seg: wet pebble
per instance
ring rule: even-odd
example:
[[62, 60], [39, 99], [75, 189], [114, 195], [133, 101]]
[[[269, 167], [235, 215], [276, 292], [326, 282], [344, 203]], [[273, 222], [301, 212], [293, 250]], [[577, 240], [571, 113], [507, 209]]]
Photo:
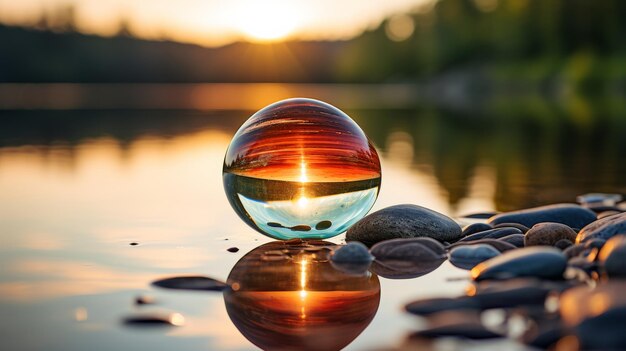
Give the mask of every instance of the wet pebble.
[[472, 234], [489, 230], [494, 228], [490, 225], [485, 223], [473, 223], [463, 227], [462, 232], [463, 236], [465, 237]]
[[479, 219], [488, 219], [498, 214], [498, 212], [480, 212], [478, 213], [473, 213], [465, 215], [460, 216], [460, 218]]
[[489, 245], [485, 244], [479, 244], [477, 245], [463, 245], [452, 248], [449, 253], [449, 260], [456, 267], [469, 270], [478, 264], [493, 257], [500, 255], [500, 251]]
[[183, 316], [179, 313], [143, 313], [130, 316], [123, 319], [123, 324], [130, 326], [146, 326], [144, 327], [153, 326], [180, 326], [184, 325], [185, 320]]
[[228, 252], [235, 253], [239, 251], [239, 248], [235, 247], [231, 247], [227, 249]]
[[397, 239], [380, 242], [372, 247], [370, 252], [376, 258], [370, 269], [377, 274], [384, 277], [392, 279], [405, 279], [417, 277], [431, 272], [442, 264], [447, 258], [446, 250], [444, 246], [436, 240], [428, 238], [413, 238], [411, 239]]
[[523, 234], [519, 229], [510, 227], [505, 227], [503, 228], [497, 228], [484, 231], [472, 234], [461, 239], [457, 242], [465, 242], [489, 238], [496, 239], [504, 237], [513, 234]]
[[137, 242], [130, 242], [129, 245], [132, 246], [136, 246], [140, 244]]
[[603, 219], [603, 218], [618, 214], [622, 213], [622, 211], [608, 210], [610, 211], [605, 211], [598, 213], [597, 218], [598, 219]]
[[345, 245], [339, 247], [332, 252], [331, 256], [331, 260], [336, 263], [370, 263], [375, 258], [370, 253], [367, 247], [363, 244], [359, 242], [350, 242]]
[[458, 240], [462, 235], [461, 229], [457, 223], [447, 216], [423, 207], [415, 205], [395, 205], [375, 212], [365, 217], [359, 221], [348, 230], [346, 236], [346, 241], [360, 241], [369, 247], [381, 241], [399, 238], [428, 237], [435, 239], [441, 242], [447, 241], [452, 242]]
[[185, 290], [193, 290], [216, 291], [222, 291], [228, 287], [226, 283], [219, 281], [215, 279], [203, 276], [179, 276], [159, 280], [152, 282], [152, 285], [163, 288]]
[[607, 240], [613, 236], [619, 234], [626, 234], [626, 213], [619, 214], [599, 219], [592, 223], [582, 228], [577, 237], [575, 242], [580, 243], [585, 242], [589, 240], [597, 238]]
[[611, 278], [622, 278], [626, 277], [626, 235], [619, 235], [613, 237], [606, 242], [599, 254], [598, 259], [603, 268], [604, 272]]
[[494, 228], [511, 227], [519, 229], [522, 233], [526, 233], [529, 229], [529, 228], [521, 224], [517, 223], [501, 223], [496, 225], [495, 224]]
[[477, 240], [464, 242], [458, 242], [454, 244], [450, 245], [450, 249], [459, 246], [476, 245], [483, 244], [491, 246], [497, 250], [503, 252], [517, 249], [517, 247], [507, 242], [502, 241], [497, 239], [481, 239]]
[[559, 239], [553, 246], [561, 250], [565, 250], [573, 245], [574, 245], [573, 242], [567, 239]]
[[510, 244], [518, 248], [522, 248], [525, 246], [524, 241], [524, 234], [513, 234], [497, 239], [499, 240]]
[[536, 224], [543, 222], [554, 222], [564, 224], [573, 228], [581, 228], [592, 222], [596, 219], [596, 214], [592, 211], [581, 206], [570, 204], [556, 204], [554, 205], [542, 206], [523, 210], [503, 213], [490, 218], [488, 222], [493, 225], [510, 222], [514, 223], [518, 223], [530, 228]]
[[453, 310], [480, 310], [481, 307], [476, 299], [466, 296], [455, 298], [430, 298], [414, 301], [405, 305], [405, 310], [410, 313], [421, 316], [427, 316], [436, 313]]
[[311, 227], [307, 225], [298, 225], [288, 228], [291, 229], [293, 231], [300, 231], [302, 232], [311, 231]]
[[525, 246], [535, 246], [542, 245], [553, 246], [560, 240], [564, 239], [569, 241], [570, 243], [576, 240], [577, 233], [572, 230], [569, 226], [559, 223], [544, 222], [546, 223], [539, 223], [533, 226], [525, 235], [524, 242]]
[[526, 276], [549, 279], [557, 279], [562, 278], [567, 262], [565, 255], [560, 250], [550, 247], [530, 247], [507, 252], [484, 262], [478, 265], [471, 270], [471, 275], [474, 280], [479, 281], [487, 279], [509, 279], [515, 277], [522, 277]]

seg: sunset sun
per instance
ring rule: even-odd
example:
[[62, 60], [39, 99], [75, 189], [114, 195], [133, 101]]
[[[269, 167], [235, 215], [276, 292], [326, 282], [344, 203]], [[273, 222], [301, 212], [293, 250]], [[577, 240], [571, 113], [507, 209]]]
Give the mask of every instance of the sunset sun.
[[287, 1], [274, 0], [270, 1], [253, 1], [247, 2], [246, 6], [242, 8], [237, 25], [238, 30], [248, 39], [255, 41], [275, 41], [284, 39], [293, 33], [298, 24], [298, 17], [292, 2]]

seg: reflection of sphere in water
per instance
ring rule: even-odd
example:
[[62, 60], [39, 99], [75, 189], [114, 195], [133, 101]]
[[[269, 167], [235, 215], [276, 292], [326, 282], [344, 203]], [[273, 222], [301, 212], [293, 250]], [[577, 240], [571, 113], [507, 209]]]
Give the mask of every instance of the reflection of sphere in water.
[[340, 234], [365, 215], [373, 205], [377, 197], [381, 178], [381, 169], [377, 152], [359, 126], [343, 112], [328, 104], [313, 99], [289, 99], [272, 104], [257, 112], [240, 127], [229, 146], [224, 160], [223, 173], [224, 187], [230, 203], [241, 218], [259, 232], [278, 239], [303, 238], [327, 238]]
[[368, 273], [361, 276], [348, 275], [334, 269], [327, 259], [328, 249], [320, 246], [296, 245], [280, 242], [273, 242], [261, 246], [246, 254], [234, 267], [228, 276], [228, 284], [233, 287], [224, 293], [226, 308], [233, 323], [248, 340], [264, 350], [338, 350], [346, 346], [364, 330], [376, 314], [380, 298], [380, 285], [376, 275]]

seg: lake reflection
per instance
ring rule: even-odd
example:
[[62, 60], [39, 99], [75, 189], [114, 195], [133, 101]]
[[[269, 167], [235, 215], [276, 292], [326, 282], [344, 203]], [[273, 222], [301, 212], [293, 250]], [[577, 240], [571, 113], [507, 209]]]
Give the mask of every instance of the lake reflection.
[[378, 309], [380, 297], [380, 284], [376, 275], [368, 272], [359, 276], [349, 275], [333, 268], [327, 257], [331, 243], [318, 242], [314, 245], [299, 243], [272, 242], [260, 246], [246, 254], [233, 268], [227, 280], [232, 289], [224, 293], [226, 308], [231, 321], [247, 339], [264, 350], [340, 350], [351, 342], [369, 325]]

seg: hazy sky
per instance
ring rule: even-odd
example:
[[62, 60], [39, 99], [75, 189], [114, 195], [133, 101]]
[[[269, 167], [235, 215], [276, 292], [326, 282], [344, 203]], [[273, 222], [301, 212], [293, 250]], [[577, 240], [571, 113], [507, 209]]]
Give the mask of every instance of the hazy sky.
[[75, 11], [76, 25], [81, 32], [105, 35], [111, 35], [117, 32], [122, 18], [128, 22], [132, 34], [144, 38], [170, 38], [174, 40], [209, 45], [220, 45], [239, 39], [260, 40], [277, 40], [287, 37], [310, 39], [336, 39], [353, 37], [366, 29], [378, 25], [385, 17], [428, 5], [434, 0], [0, 0], [0, 21], [7, 24], [31, 24], [36, 22], [43, 12], [54, 14], [55, 10], [72, 5]]

